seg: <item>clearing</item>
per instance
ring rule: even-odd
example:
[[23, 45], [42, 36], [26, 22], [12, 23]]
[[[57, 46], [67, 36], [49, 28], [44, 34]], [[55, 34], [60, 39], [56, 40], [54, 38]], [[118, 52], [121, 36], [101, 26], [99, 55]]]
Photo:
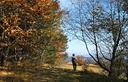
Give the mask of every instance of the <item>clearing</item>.
[[[99, 69], [93, 65], [90, 65], [89, 69], [88, 67], [88, 71], [81, 71], [81, 67], [79, 65], [78, 70], [79, 71], [73, 72], [71, 68], [72, 68], [71, 65], [67, 65], [64, 67], [56, 68], [52, 68], [48, 66], [43, 66], [39, 68], [35, 67], [15, 67], [12, 69], [8, 70], [4, 68], [5, 69], [1, 69], [0, 74], [0, 82], [109, 82], [109, 81], [106, 76], [103, 75], [96, 72], [99, 72]], [[112, 81], [115, 82], [123, 82], [120, 80], [115, 80], [117, 81]]]

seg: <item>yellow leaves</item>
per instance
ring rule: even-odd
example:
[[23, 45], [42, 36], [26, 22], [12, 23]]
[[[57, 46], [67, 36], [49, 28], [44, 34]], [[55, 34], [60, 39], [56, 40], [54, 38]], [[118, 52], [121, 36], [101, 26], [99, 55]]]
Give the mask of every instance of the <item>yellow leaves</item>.
[[26, 37], [30, 37], [38, 31], [35, 29], [30, 29], [28, 30], [24, 33]]
[[[33, 27], [35, 23], [36, 22], [37, 22], [36, 19], [37, 21], [38, 17], [34, 17], [34, 16], [38, 16], [39, 15], [42, 19], [42, 21], [44, 21], [46, 25], [43, 26], [46, 26], [50, 24], [52, 24], [52, 22], [54, 22], [58, 21], [58, 17], [59, 18], [63, 15], [61, 15], [62, 13], [60, 9], [58, 8], [60, 8], [58, 2], [57, 2], [53, 0], [28, 0], [30, 1], [26, 0], [4, 0], [4, 2], [0, 1], [1, 2], [3, 2], [0, 4], [4, 4], [5, 7], [6, 5], [13, 9], [13, 8], [17, 10], [16, 11], [20, 16], [20, 17], [24, 18], [20, 15], [24, 15], [25, 12], [25, 15], [29, 15], [30, 16], [29, 18], [33, 20], [31, 21], [36, 21], [35, 22], [33, 22]], [[22, 19], [17, 19], [18, 17], [17, 15], [16, 18], [17, 20], [12, 23], [16, 24], [17, 22], [17, 21], [21, 20], [21, 21], [25, 19], [20, 20]], [[5, 22], [6, 26], [9, 27], [9, 24]], [[16, 16], [16, 13], [13, 12], [16, 10], [12, 11], [14, 15], [15, 14]], [[30, 4], [35, 3], [32, 5]], [[18, 13], [17, 11], [18, 9]], [[33, 15], [34, 14], [36, 15]]]
[[[3, 21], [2, 19], [4, 30], [8, 37], [14, 37], [22, 39], [23, 40], [19, 40], [20, 43], [25, 42], [26, 45], [27, 39], [28, 41], [31, 37], [32, 41], [31, 42], [37, 39], [37, 42], [39, 37], [39, 40], [46, 39], [47, 42], [47, 38], [51, 40], [55, 40], [57, 36], [60, 33], [58, 28], [53, 28], [57, 26], [55, 26], [51, 25], [55, 22], [55, 23], [58, 22], [58, 17], [59, 18], [60, 18], [62, 13], [59, 9], [59, 5], [56, 1], [52, 0], [31, 0], [31, 2], [28, 2], [28, 0], [2, 0], [4, 1], [0, 1], [0, 6], [5, 7], [7, 7], [7, 10], [10, 10], [8, 14], [8, 11], [4, 11], [6, 12], [3, 17]], [[37, 29], [36, 26], [43, 26], [48, 28], [42, 29]], [[56, 20], [57, 18], [57, 21], [54, 20]], [[32, 2], [33, 1], [35, 2]], [[35, 4], [32, 4], [33, 3]], [[8, 8], [9, 7], [11, 8]]]
[[[2, 0], [5, 2], [3, 2], [0, 0], [0, 9], [2, 12], [1, 14], [0, 12], [0, 16], [3, 17], [2, 20], [1, 27], [5, 27], [1, 30], [4, 30], [4, 32], [2, 31], [3, 32], [2, 36], [7, 37], [3, 39], [10, 44], [9, 47], [12, 46], [14, 47], [21, 46], [25, 49], [27, 48], [27, 50], [26, 51], [31, 53], [35, 55], [35, 53], [39, 53], [36, 55], [40, 55], [39, 51], [42, 52], [44, 48], [46, 50], [48, 46], [56, 47], [56, 48], [60, 49], [60, 47], [64, 46], [62, 43], [64, 42], [60, 40], [59, 41], [58, 36], [61, 34], [58, 28], [59, 28], [59, 23], [58, 25], [54, 24], [59, 22], [58, 18], [59, 19], [61, 15], [59, 8], [59, 4], [56, 1], [52, 0], [14, 0]], [[12, 54], [16, 54], [14, 53], [12, 52]], [[33, 1], [35, 2], [32, 2]], [[59, 45], [59, 48], [58, 47]]]
[[57, 2], [53, 2], [52, 4], [52, 8], [56, 10], [60, 8], [59, 4]]
[[5, 25], [9, 27], [11, 25], [8, 24], [8, 20], [6, 16], [3, 16], [3, 21]]
[[10, 15], [10, 17], [6, 16], [3, 16], [2, 20], [3, 18], [3, 23], [4, 23], [6, 27], [17, 26], [18, 22], [20, 19], [18, 16], [17, 12], [15, 15]]
[[[26, 31], [25, 31], [18, 26], [17, 23], [18, 25], [18, 21], [19, 19], [17, 15], [15, 16], [7, 17], [5, 16], [3, 17], [4, 21], [2, 21], [6, 24], [7, 28], [5, 30], [5, 34], [6, 32], [8, 36], [13, 37], [23, 37], [24, 36], [29, 37], [33, 34], [32, 33], [30, 30]], [[11, 23], [13, 23], [11, 26], [9, 22], [10, 18], [11, 19], [15, 20]]]
[[3, 19], [4, 28], [5, 26], [4, 32], [8, 34], [8, 36], [17, 36], [22, 34], [22, 32], [21, 34], [22, 30], [19, 26], [18, 28], [18, 24], [17, 26], [19, 20], [21, 19], [18, 18], [18, 14], [14, 15], [10, 15], [9, 17], [7, 16], [3, 16], [2, 20]]
[[54, 0], [37, 0], [38, 4], [48, 4], [52, 2]]

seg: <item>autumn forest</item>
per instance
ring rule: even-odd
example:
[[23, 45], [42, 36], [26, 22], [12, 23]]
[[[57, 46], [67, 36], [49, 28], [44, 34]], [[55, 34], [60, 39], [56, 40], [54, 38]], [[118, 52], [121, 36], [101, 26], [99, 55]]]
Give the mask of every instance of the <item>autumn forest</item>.
[[[128, 0], [73, 0], [75, 1], [70, 0], [73, 6], [68, 10], [62, 9], [60, 4], [61, 0], [4, 0], [0, 0], [0, 82], [110, 82], [123, 82], [128, 81], [128, 25]], [[66, 60], [71, 57], [66, 53], [66, 49], [68, 48], [67, 44], [69, 40], [69, 37], [72, 37], [83, 42], [85, 47], [86, 47], [86, 51], [92, 59], [93, 63], [88, 63], [87, 59], [82, 56], [77, 56], [76, 58], [77, 62], [77, 66], [76, 71], [73, 71], [72, 62]], [[93, 45], [94, 49], [93, 53], [89, 50], [89, 45]], [[106, 8], [102, 5], [109, 6]]]

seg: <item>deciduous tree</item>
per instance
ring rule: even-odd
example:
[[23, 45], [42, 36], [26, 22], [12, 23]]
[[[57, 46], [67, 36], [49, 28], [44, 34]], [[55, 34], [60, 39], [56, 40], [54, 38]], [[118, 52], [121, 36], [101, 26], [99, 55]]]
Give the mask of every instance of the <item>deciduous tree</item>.
[[[40, 57], [42, 60], [42, 54], [49, 49], [46, 48], [50, 45], [50, 46], [54, 45], [53, 40], [59, 40], [55, 38], [60, 35], [60, 36], [64, 34], [60, 33], [57, 34], [54, 32], [58, 30], [60, 32], [61, 30], [57, 28], [60, 28], [60, 19], [62, 15], [63, 12], [60, 9], [59, 3], [55, 0], [0, 0], [0, 47], [1, 53], [0, 55], [5, 56], [0, 58], [4, 58], [3, 59], [2, 63], [4, 60], [9, 61], [16, 63], [24, 59], [30, 59], [39, 60]], [[55, 35], [52, 35], [53, 34]]]

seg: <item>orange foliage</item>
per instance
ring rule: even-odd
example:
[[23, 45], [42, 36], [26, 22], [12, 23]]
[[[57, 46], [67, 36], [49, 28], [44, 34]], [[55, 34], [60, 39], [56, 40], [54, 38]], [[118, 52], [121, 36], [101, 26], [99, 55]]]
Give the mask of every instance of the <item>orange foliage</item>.
[[84, 65], [86, 62], [83, 56], [79, 56], [75, 57], [77, 58], [78, 65]]
[[[26, 47], [30, 47], [28, 48], [32, 50], [30, 51], [38, 50], [39, 47], [42, 52], [43, 50], [41, 49], [44, 49], [46, 45], [51, 45], [53, 44], [57, 49], [58, 47], [56, 46], [63, 46], [63, 47], [65, 46], [61, 44], [64, 42], [65, 45], [65, 43], [64, 41], [61, 42], [62, 39], [60, 39], [59, 40], [58, 35], [63, 35], [58, 28], [59, 28], [59, 20], [62, 15], [62, 11], [60, 9], [59, 3], [53, 0], [0, 0], [0, 10], [2, 10], [0, 13], [0, 31], [2, 28], [2, 33], [0, 33], [0, 39], [1, 39], [7, 43], [8, 47], [12, 47], [13, 45], [14, 49], [17, 45], [20, 45]], [[59, 30], [59, 32], [54, 32], [57, 30]], [[3, 43], [1, 40], [0, 43]], [[59, 41], [61, 43], [58, 43]], [[58, 42], [56, 42], [57, 40]]]

